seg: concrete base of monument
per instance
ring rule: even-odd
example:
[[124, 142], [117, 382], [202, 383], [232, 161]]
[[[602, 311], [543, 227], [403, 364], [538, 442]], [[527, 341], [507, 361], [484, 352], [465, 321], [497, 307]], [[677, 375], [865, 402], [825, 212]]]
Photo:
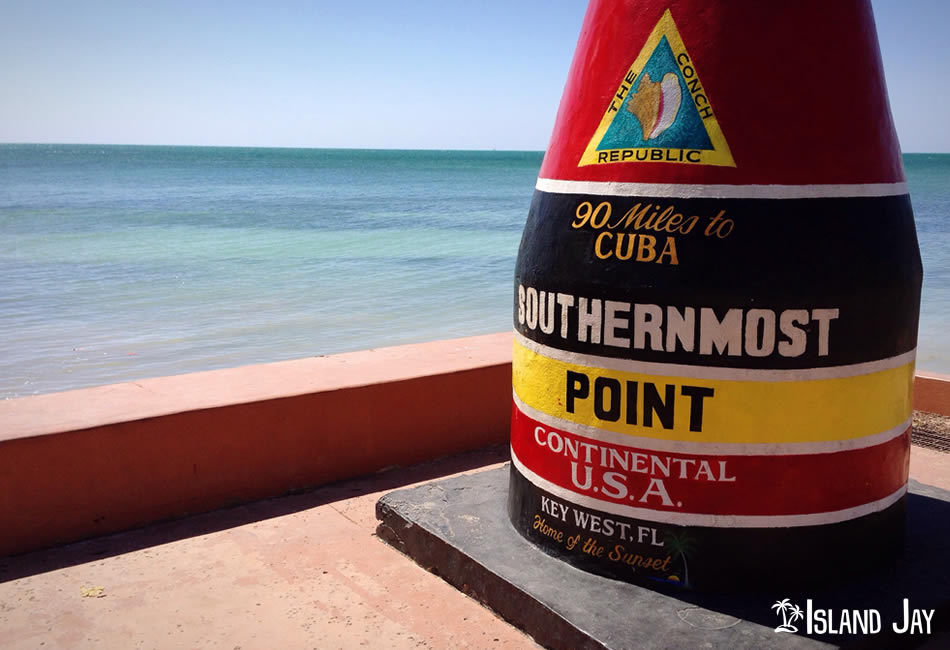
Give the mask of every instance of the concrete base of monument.
[[[509, 522], [506, 505], [509, 481], [508, 466], [479, 474], [460, 476], [388, 494], [377, 502], [378, 535], [430, 571], [482, 603], [550, 648], [772, 647], [803, 648], [858, 645], [862, 647], [914, 647], [931, 639], [950, 618], [950, 492], [911, 480], [907, 503], [907, 523], [903, 554], [888, 569], [806, 590], [777, 588], [740, 595], [716, 595], [682, 591], [656, 590], [590, 574], [548, 555], [523, 538]], [[801, 608], [804, 617], [794, 622], [796, 633], [777, 633], [774, 629], [784, 621], [773, 606], [785, 599]], [[912, 626], [913, 611], [932, 610], [929, 635]]]

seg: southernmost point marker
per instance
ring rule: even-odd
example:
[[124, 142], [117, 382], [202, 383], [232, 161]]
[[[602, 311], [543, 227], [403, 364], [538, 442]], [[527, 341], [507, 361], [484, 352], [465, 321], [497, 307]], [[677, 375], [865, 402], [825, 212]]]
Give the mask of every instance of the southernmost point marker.
[[515, 276], [513, 395], [509, 515], [518, 532], [546, 552], [587, 571], [627, 581], [714, 590], [825, 580], [875, 567], [893, 558], [903, 538], [916, 340], [922, 270], [897, 137], [892, 124], [870, 4], [865, 1], [771, 3], [758, 0], [591, 0], [521, 241]]

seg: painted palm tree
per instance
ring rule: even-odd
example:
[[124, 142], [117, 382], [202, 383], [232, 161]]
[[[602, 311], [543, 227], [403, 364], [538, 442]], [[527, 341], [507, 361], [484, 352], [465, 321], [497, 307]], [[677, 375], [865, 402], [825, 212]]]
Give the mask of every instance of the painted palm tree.
[[689, 578], [687, 560], [687, 556], [691, 554], [695, 550], [693, 541], [684, 530], [682, 534], [678, 535], [669, 531], [665, 537], [664, 542], [671, 553], [677, 554], [683, 559], [684, 575], [683, 586], [689, 586]]
[[[783, 617], [783, 624], [775, 628], [774, 632], [786, 632], [793, 633], [799, 631], [791, 622], [804, 617], [801, 610], [797, 605], [792, 604], [788, 598], [786, 598], [773, 604], [772, 608]], [[788, 619], [791, 614], [791, 620]]]

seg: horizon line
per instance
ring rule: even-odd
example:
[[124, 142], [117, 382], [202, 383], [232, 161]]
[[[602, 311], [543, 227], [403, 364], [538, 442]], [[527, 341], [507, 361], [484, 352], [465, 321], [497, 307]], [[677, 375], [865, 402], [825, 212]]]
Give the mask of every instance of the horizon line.
[[[204, 148], [265, 149], [316, 150], [388, 151], [475, 152], [536, 153], [545, 153], [547, 149], [472, 148], [446, 148], [424, 147], [415, 148], [399, 147], [360, 147], [356, 146], [260, 145], [225, 144], [197, 144], [135, 143], [72, 142], [0, 141], [0, 146], [15, 145], [72, 146], [161, 147]], [[901, 151], [901, 155], [949, 155], [950, 151]]]
[[425, 147], [417, 148], [393, 147], [320, 146], [258, 145], [224, 144], [179, 144], [139, 143], [66, 142], [4, 141], [0, 141], [0, 146], [15, 145], [60, 146], [97, 146], [160, 147], [206, 148], [279, 149], [326, 150], [392, 151], [434, 151], [500, 152], [523, 153], [545, 153], [545, 149], [474, 148], [443, 148]]

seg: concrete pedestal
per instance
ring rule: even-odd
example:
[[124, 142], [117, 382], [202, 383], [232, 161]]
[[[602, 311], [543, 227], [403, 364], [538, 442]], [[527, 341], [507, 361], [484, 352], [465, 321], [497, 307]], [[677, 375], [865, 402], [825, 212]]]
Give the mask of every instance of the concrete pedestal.
[[[540, 643], [551, 648], [673, 648], [696, 647], [727, 648], [904, 647], [946, 643], [950, 626], [950, 492], [911, 481], [907, 504], [907, 524], [904, 552], [893, 566], [843, 584], [833, 584], [801, 593], [793, 590], [730, 596], [652, 590], [586, 573], [538, 550], [516, 532], [507, 517], [508, 467], [477, 474], [461, 476], [387, 494], [377, 504], [378, 536], [534, 637]], [[773, 629], [783, 621], [772, 606], [786, 598], [805, 611], [810, 598], [814, 610], [831, 610], [835, 627], [841, 626], [841, 610], [878, 611], [882, 628], [877, 634], [806, 634], [806, 620], [797, 620], [798, 633], [776, 633]], [[933, 609], [930, 634], [895, 634], [891, 624], [904, 625], [904, 598], [909, 600], [909, 609]]]

